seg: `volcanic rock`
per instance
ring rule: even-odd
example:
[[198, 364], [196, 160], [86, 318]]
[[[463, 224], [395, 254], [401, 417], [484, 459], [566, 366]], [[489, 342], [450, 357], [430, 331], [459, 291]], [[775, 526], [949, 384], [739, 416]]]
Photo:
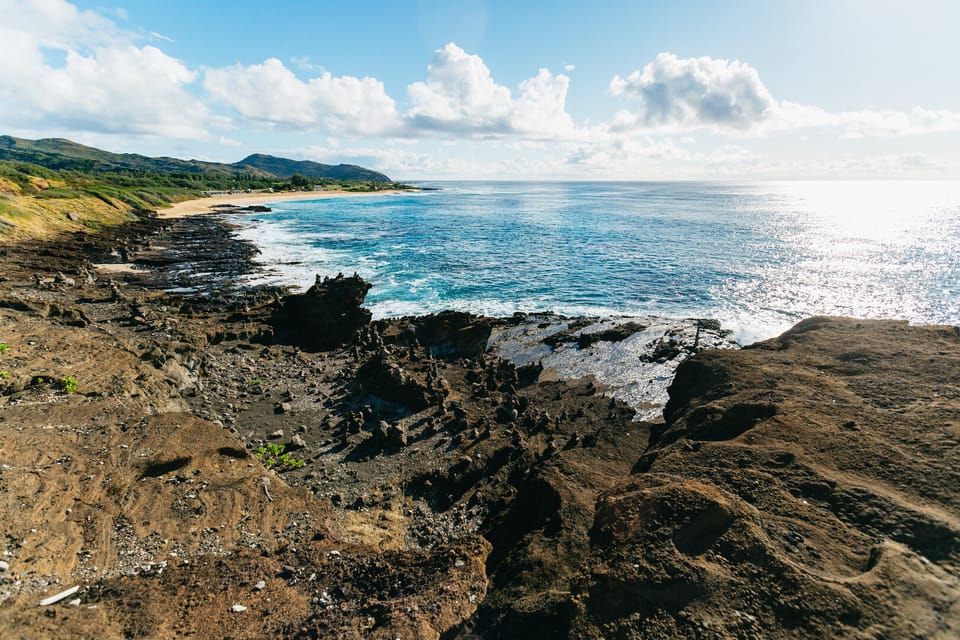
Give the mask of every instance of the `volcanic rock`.
[[349, 277], [338, 274], [335, 278], [317, 277], [315, 284], [304, 294], [287, 295], [280, 300], [270, 320], [273, 331], [274, 342], [295, 345], [307, 351], [322, 351], [351, 341], [357, 330], [369, 324], [372, 314], [360, 306], [372, 285], [356, 275]]

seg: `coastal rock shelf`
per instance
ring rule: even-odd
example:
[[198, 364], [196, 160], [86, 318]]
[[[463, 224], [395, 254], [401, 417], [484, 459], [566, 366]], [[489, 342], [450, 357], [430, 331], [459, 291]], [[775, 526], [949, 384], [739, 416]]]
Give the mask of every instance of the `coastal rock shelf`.
[[667, 390], [679, 365], [692, 355], [706, 349], [739, 348], [717, 321], [692, 319], [680, 320], [654, 317], [567, 318], [550, 314], [516, 315], [508, 325], [496, 327], [489, 343], [489, 350], [519, 367], [535, 366], [542, 369], [541, 378], [577, 379], [591, 377], [599, 383], [603, 395], [622, 401], [635, 410], [637, 420], [659, 420], [667, 400]]
[[[165, 253], [164, 221], [144, 220], [128, 227], [62, 238], [56, 243], [0, 247], [0, 484], [0, 627], [13, 637], [360, 638], [502, 639], [577, 638], [957, 638], [960, 625], [960, 329], [840, 318], [810, 318], [775, 339], [737, 349], [715, 321], [652, 318], [567, 318], [546, 314], [493, 319], [453, 312], [369, 322], [359, 311], [366, 282], [330, 279], [301, 308], [314, 327], [334, 327], [337, 339], [305, 348], [285, 332], [300, 316], [281, 290], [233, 288], [230, 279], [242, 263], [227, 259], [212, 288], [173, 294], [163, 273], [199, 263], [206, 250], [201, 235]], [[153, 254], [152, 268], [96, 276], [89, 264], [107, 262], [114, 248], [130, 262]], [[245, 248], [226, 245], [224, 255], [242, 256]]]

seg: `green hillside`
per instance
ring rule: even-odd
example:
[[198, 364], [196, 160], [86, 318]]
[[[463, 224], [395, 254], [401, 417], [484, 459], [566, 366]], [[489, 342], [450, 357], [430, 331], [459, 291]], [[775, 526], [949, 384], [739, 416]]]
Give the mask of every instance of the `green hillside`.
[[228, 164], [112, 153], [63, 139], [26, 140], [9, 136], [0, 136], [0, 244], [18, 237], [38, 237], [60, 232], [94, 228], [121, 223], [140, 212], [159, 210], [179, 201], [202, 197], [211, 192], [277, 192], [314, 189], [356, 191], [360, 192], [410, 188], [406, 185], [392, 183], [386, 175], [361, 167], [296, 161], [256, 154], [238, 163]]
[[307, 161], [298, 161], [261, 154], [254, 154], [237, 163], [229, 164], [164, 157], [153, 158], [137, 154], [118, 154], [82, 145], [66, 139], [52, 139], [30, 140], [3, 135], [0, 139], [0, 160], [23, 162], [51, 169], [90, 173], [124, 173], [186, 174], [215, 177], [271, 178], [288, 179], [297, 174], [316, 180], [387, 183], [393, 182], [384, 174], [354, 165], [330, 165]]
[[282, 178], [288, 178], [298, 174], [308, 178], [342, 180], [356, 180], [381, 183], [387, 183], [391, 182], [390, 178], [381, 173], [358, 166], [345, 164], [331, 165], [308, 161], [298, 161], [261, 154], [252, 154], [232, 166], [251, 167]]

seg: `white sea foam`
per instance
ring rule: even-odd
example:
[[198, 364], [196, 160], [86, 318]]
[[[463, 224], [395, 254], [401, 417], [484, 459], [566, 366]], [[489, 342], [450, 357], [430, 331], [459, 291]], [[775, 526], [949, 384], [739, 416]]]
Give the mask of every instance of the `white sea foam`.
[[[545, 339], [570, 328], [570, 322], [551, 316], [530, 316], [524, 323], [495, 329], [489, 343], [489, 349], [518, 366], [536, 363], [552, 371], [560, 378], [577, 379], [591, 376], [601, 384], [603, 394], [623, 401], [636, 411], [636, 420], [658, 420], [668, 399], [667, 388], [673, 379], [677, 366], [687, 357], [685, 350], [677, 357], [662, 361], [652, 356], [664, 339], [689, 347], [716, 348], [734, 348], [734, 344], [722, 334], [706, 329], [698, 330], [696, 321], [670, 319], [653, 316], [602, 318], [570, 334], [571, 341], [551, 347], [544, 343]], [[634, 323], [644, 328], [621, 340], [607, 341], [599, 340], [582, 349], [572, 340], [578, 336], [612, 329], [627, 323]]]
[[444, 190], [373, 202], [351, 200], [286, 203], [268, 214], [231, 217], [240, 235], [260, 247], [264, 272], [254, 279], [275, 284], [309, 286], [317, 274], [358, 273], [374, 284], [367, 301], [376, 317], [417, 314], [452, 309], [497, 316], [545, 309], [572, 316], [664, 314], [673, 317], [718, 317], [742, 344], [776, 336], [803, 317], [821, 314], [905, 318], [914, 322], [960, 323], [960, 215], [960, 184], [948, 183], [642, 184], [638, 183], [586, 184], [457, 183], [441, 185]]

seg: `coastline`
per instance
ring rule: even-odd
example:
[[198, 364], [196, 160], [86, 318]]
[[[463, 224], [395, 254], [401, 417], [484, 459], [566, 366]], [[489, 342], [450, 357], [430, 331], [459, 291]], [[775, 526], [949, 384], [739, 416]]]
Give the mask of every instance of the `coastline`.
[[272, 193], [243, 193], [215, 195], [178, 202], [167, 209], [157, 210], [158, 217], [162, 219], [173, 219], [209, 213], [213, 213], [213, 207], [229, 205], [247, 206], [277, 202], [372, 196], [395, 195], [408, 192], [402, 190], [390, 189], [386, 190], [366, 192], [333, 191], [288, 192]]
[[[808, 635], [853, 638], [878, 629], [891, 637], [953, 637], [960, 584], [956, 581], [960, 542], [955, 485], [960, 335], [954, 327], [912, 327], [902, 322], [816, 317], [749, 349], [711, 349], [685, 357], [670, 385], [670, 400], [658, 421], [636, 421], [630, 407], [605, 395], [602, 379], [559, 379], [556, 361], [511, 363], [484, 348], [497, 321], [522, 355], [542, 351], [573, 358], [620, 349], [642, 335], [641, 327], [544, 326], [549, 319], [494, 319], [451, 313], [373, 321], [358, 312], [365, 284], [352, 278], [330, 280], [322, 297], [220, 286], [249, 266], [249, 247], [230, 237], [217, 216], [177, 220], [147, 220], [119, 229], [1, 252], [0, 352], [0, 416], [3, 482], [11, 500], [0, 511], [6, 543], [0, 591], [0, 622], [25, 638], [145, 636], [174, 629], [204, 640], [225, 637], [355, 637], [372, 629], [371, 637], [514, 637], [533, 620], [546, 631], [529, 637], [612, 636], [693, 637], [708, 628], [725, 637]], [[180, 272], [202, 258], [211, 264], [188, 269], [210, 289], [193, 295], [170, 294], [160, 271]], [[91, 277], [88, 260], [108, 260], [116, 247], [142, 270]], [[656, 345], [652, 365], [689, 350], [681, 335], [669, 334]], [[36, 603], [77, 584], [76, 600], [51, 610]], [[303, 340], [340, 334], [344, 343], [319, 352]], [[294, 457], [266, 460], [272, 444]], [[639, 594], [641, 608], [625, 607], [623, 594]], [[305, 311], [277, 316], [276, 307]]]

